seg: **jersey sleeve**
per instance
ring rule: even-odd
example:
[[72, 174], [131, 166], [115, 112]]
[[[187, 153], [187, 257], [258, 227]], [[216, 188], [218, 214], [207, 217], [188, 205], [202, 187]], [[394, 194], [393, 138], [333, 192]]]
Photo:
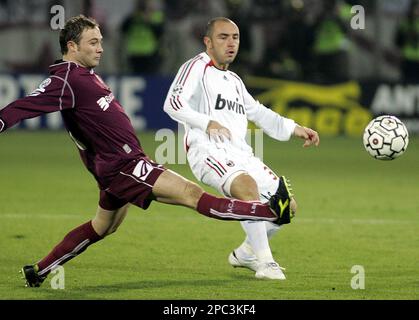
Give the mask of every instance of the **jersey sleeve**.
[[286, 118], [273, 111], [262, 104], [251, 96], [243, 85], [244, 98], [246, 111], [248, 120], [252, 121], [268, 135], [273, 138], [281, 141], [285, 141], [289, 140], [295, 128], [296, 124], [294, 120]]
[[24, 98], [21, 98], [9, 104], [0, 110], [0, 132], [1, 132], [11, 127], [22, 120], [36, 117], [43, 114], [54, 112], [74, 107], [74, 94], [68, 82], [61, 78], [56, 76], [51, 76], [42, 82], [38, 88]]
[[208, 115], [197, 111], [193, 106], [198, 101], [201, 94], [203, 94], [200, 84], [203, 72], [203, 65], [201, 61], [193, 61], [186, 62], [179, 70], [170, 88], [164, 104], [164, 110], [171, 118], [180, 123], [188, 125], [192, 128], [199, 128], [205, 132], [207, 128], [208, 124], [211, 119]]

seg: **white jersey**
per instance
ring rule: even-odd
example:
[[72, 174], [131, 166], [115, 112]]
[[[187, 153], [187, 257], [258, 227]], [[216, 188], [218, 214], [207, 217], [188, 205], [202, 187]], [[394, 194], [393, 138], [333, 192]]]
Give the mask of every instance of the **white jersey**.
[[258, 102], [249, 94], [241, 78], [236, 74], [228, 70], [221, 70], [215, 67], [207, 53], [203, 52], [188, 61], [181, 66], [170, 88], [164, 104], [164, 110], [172, 118], [185, 126], [185, 138], [186, 148], [202, 144], [217, 143], [211, 140], [206, 132], [209, 121], [214, 120], [230, 130], [232, 138], [229, 147], [237, 151], [252, 154], [252, 150], [245, 140], [248, 126], [248, 120], [252, 121], [268, 135], [278, 140], [284, 141], [289, 139], [296, 125], [294, 121], [281, 116]]

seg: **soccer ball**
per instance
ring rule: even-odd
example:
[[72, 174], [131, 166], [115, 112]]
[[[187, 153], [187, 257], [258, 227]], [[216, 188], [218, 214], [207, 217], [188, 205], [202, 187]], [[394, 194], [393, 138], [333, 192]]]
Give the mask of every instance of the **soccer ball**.
[[409, 136], [406, 127], [397, 117], [389, 115], [383, 115], [376, 118], [369, 122], [364, 131], [363, 138], [363, 143], [366, 150], [370, 155], [376, 159], [383, 160], [392, 160], [400, 156], [405, 152], [409, 142]]

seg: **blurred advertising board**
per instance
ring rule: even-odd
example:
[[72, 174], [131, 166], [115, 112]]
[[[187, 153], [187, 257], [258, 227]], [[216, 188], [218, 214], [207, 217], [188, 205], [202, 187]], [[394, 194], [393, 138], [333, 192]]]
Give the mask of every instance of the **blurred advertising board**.
[[[314, 128], [322, 135], [337, 135], [360, 136], [366, 125], [373, 117], [384, 114], [391, 114], [400, 118], [406, 125], [411, 134], [419, 134], [419, 84], [388, 83], [369, 81], [351, 81], [328, 84], [320, 84], [291, 81], [259, 77], [250, 76], [243, 78], [249, 90], [257, 100], [281, 114], [293, 119], [302, 125]], [[163, 110], [163, 103], [170, 85], [173, 78], [157, 76], [148, 77], [136, 76], [103, 76], [105, 82], [111, 87], [116, 98], [121, 102], [137, 130], [177, 129], [177, 125]], [[33, 91], [47, 76], [40, 74], [0, 74], [0, 108], [8, 103]], [[25, 121], [15, 127], [22, 129], [63, 129], [60, 113], [56, 113]]]

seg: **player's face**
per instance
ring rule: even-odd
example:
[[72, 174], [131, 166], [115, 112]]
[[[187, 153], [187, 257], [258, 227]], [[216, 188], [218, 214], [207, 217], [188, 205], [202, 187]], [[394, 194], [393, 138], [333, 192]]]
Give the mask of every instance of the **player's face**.
[[223, 69], [227, 69], [229, 64], [233, 62], [238, 52], [239, 46], [239, 30], [236, 24], [230, 22], [222, 21], [218, 21], [214, 23], [213, 32], [211, 37], [206, 37], [205, 41], [207, 48], [207, 52], [210, 56], [217, 67]]
[[102, 36], [99, 28], [95, 27], [96, 28], [85, 29], [82, 33], [79, 44], [77, 46], [77, 50], [75, 53], [75, 58], [79, 64], [85, 67], [90, 68], [96, 67], [99, 64], [101, 56], [103, 52], [102, 43]]

